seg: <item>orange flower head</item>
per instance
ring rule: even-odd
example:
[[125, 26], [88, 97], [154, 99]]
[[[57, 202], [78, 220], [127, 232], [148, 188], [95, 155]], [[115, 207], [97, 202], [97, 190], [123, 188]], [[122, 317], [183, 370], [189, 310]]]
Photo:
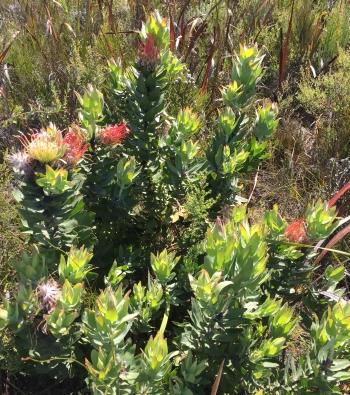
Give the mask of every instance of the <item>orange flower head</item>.
[[63, 142], [66, 147], [65, 155], [64, 155], [63, 159], [66, 163], [70, 165], [74, 165], [83, 157], [89, 146], [86, 142], [84, 134], [78, 126], [74, 126], [69, 129], [68, 133], [64, 137]]
[[100, 131], [98, 137], [101, 142], [106, 145], [112, 145], [121, 144], [129, 134], [129, 130], [126, 124], [122, 123], [118, 125], [112, 125], [105, 128]]
[[288, 241], [296, 243], [303, 243], [307, 242], [308, 239], [306, 229], [305, 222], [303, 218], [299, 218], [292, 222], [286, 229], [284, 235]]

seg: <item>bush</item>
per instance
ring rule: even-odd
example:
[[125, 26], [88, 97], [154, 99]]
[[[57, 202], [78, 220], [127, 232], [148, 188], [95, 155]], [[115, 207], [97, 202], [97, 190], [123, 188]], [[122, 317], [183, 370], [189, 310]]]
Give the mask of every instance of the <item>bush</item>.
[[[264, 222], [252, 224], [240, 193], [240, 179], [256, 168], [267, 155], [268, 141], [277, 129], [276, 106], [268, 101], [256, 101], [256, 90], [263, 74], [262, 57], [256, 47], [242, 47], [236, 57], [229, 84], [222, 89], [222, 108], [214, 124], [211, 140], [204, 142], [198, 137], [205, 124], [201, 115], [186, 107], [172, 115], [167, 104], [169, 85], [184, 78], [184, 67], [170, 50], [169, 30], [165, 20], [155, 12], [142, 27], [137, 62], [123, 68], [120, 61], [109, 63], [109, 81], [100, 90], [91, 86], [78, 95], [80, 126], [72, 124], [65, 134], [52, 124], [31, 136], [21, 138], [25, 149], [10, 156], [17, 179], [16, 195], [24, 229], [35, 248], [35, 254], [25, 256], [16, 267], [18, 289], [5, 298], [0, 311], [0, 329], [11, 332], [19, 353], [27, 363], [20, 369], [27, 374], [40, 373], [63, 380], [70, 376], [81, 377], [84, 370], [87, 385], [94, 394], [208, 394], [218, 372], [221, 393], [303, 393], [315, 389], [323, 394], [339, 391], [341, 382], [349, 379], [347, 352], [349, 332], [349, 302], [342, 298], [345, 290], [337, 287], [346, 274], [343, 264], [328, 267], [316, 288], [311, 280], [315, 269], [310, 262], [313, 252], [309, 245], [328, 236], [337, 224], [335, 210], [320, 202], [309, 206], [303, 218], [288, 225], [275, 208], [265, 215]], [[298, 356], [295, 352], [295, 332], [306, 332], [307, 344]], [[328, 302], [324, 293], [335, 294], [338, 303]]]

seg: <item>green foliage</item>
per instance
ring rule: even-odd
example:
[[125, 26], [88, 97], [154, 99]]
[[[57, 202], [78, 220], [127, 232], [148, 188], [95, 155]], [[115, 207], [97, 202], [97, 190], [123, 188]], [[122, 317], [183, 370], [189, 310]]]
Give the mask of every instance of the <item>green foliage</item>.
[[38, 186], [42, 188], [45, 195], [48, 196], [53, 195], [57, 195], [61, 194], [69, 189], [68, 173], [65, 169], [61, 169], [53, 170], [50, 166], [46, 166], [46, 173], [44, 174], [39, 173], [36, 182]]
[[70, 327], [75, 319], [79, 316], [79, 310], [83, 291], [82, 284], [78, 283], [72, 286], [68, 280], [65, 280], [64, 285], [63, 283], [61, 294], [56, 303], [57, 303], [55, 308], [49, 315], [46, 320], [47, 327], [52, 335], [58, 338], [68, 334]]
[[270, 137], [273, 132], [277, 129], [278, 122], [275, 118], [276, 111], [272, 104], [267, 104], [263, 107], [259, 107], [257, 113], [257, 117], [254, 130], [254, 135], [260, 140]]
[[[211, 180], [214, 191], [221, 194], [223, 198], [231, 202], [238, 190], [237, 181], [240, 172], [249, 171], [265, 157], [266, 144], [264, 140], [272, 135], [277, 127], [276, 108], [268, 104], [257, 109], [257, 118], [255, 122], [250, 119], [247, 110], [253, 99], [257, 84], [260, 80], [262, 72], [261, 65], [263, 58], [255, 47], [250, 48], [242, 47], [232, 72], [232, 82], [223, 92], [223, 98], [226, 108], [218, 120], [218, 130], [207, 152], [207, 156], [212, 169]], [[256, 135], [259, 141], [255, 140]]]
[[132, 183], [134, 179], [137, 175], [135, 157], [131, 157], [128, 161], [128, 158], [124, 157], [119, 160], [117, 167], [117, 184], [119, 185], [120, 189], [120, 194], [122, 194], [124, 190], [125, 189], [132, 184]]
[[313, 206], [309, 206], [306, 211], [305, 216], [306, 226], [308, 235], [312, 240], [316, 240], [321, 239], [329, 235], [333, 230], [335, 225], [336, 211], [336, 207], [328, 208], [327, 205], [319, 201]]
[[61, 279], [65, 279], [74, 284], [78, 283], [84, 280], [88, 273], [91, 271], [92, 267], [89, 263], [93, 255], [84, 248], [77, 249], [76, 247], [72, 247], [68, 255], [67, 261], [62, 254], [58, 268], [58, 272]]
[[312, 324], [311, 329], [311, 333], [312, 337], [310, 355], [306, 358], [301, 358], [297, 365], [291, 358], [287, 363], [287, 369], [290, 373], [286, 390], [293, 391], [298, 387], [300, 391], [304, 391], [311, 387], [315, 388], [322, 393], [342, 393], [338, 384], [345, 382], [349, 379], [349, 373], [347, 368], [349, 367], [349, 360], [344, 357], [345, 353], [341, 348], [345, 346], [345, 338], [349, 333], [349, 329], [346, 323], [346, 319], [349, 307], [348, 302], [341, 300], [324, 313], [321, 320], [316, 319]]
[[97, 122], [102, 121], [103, 100], [103, 96], [101, 92], [89, 85], [89, 86], [83, 96], [77, 95], [81, 108], [79, 115], [80, 120], [89, 140], [91, 140], [95, 136], [97, 129]]
[[180, 258], [176, 258], [174, 253], [168, 253], [167, 250], [163, 250], [160, 254], [155, 255], [151, 254], [151, 266], [160, 284], [164, 285], [169, 282], [175, 277], [175, 273], [172, 272], [174, 268], [178, 262]]
[[339, 49], [344, 49], [348, 46], [350, 39], [350, 31], [348, 21], [350, 17], [350, 8], [348, 3], [344, 2], [336, 2], [329, 15], [326, 21], [325, 27], [320, 38], [320, 47], [317, 54], [319, 59], [324, 63], [331, 60], [339, 53]]
[[[22, 179], [19, 184], [19, 188], [13, 193], [21, 208], [19, 209], [22, 220], [23, 231], [30, 235], [30, 240], [45, 248], [52, 249], [61, 249], [65, 250], [72, 245], [77, 243], [78, 241], [83, 244], [90, 245], [92, 241], [91, 237], [93, 214], [86, 211], [84, 207], [83, 197], [79, 191], [84, 180], [81, 174], [76, 173], [70, 175], [70, 179], [67, 181], [67, 175], [63, 169], [57, 170], [58, 174], [53, 174], [54, 170], [48, 167], [45, 175], [41, 174], [37, 177], [35, 185], [32, 179]], [[65, 179], [61, 179], [63, 174]]]
[[263, 57], [258, 55], [256, 48], [252, 47], [251, 48], [241, 47], [240, 50], [239, 56], [237, 56], [237, 61], [233, 68], [231, 77], [232, 81], [229, 90], [233, 89], [231, 95], [233, 94], [236, 98], [232, 97], [232, 101], [226, 98], [226, 100], [230, 106], [244, 107], [254, 95], [256, 91], [256, 87], [261, 78], [263, 70], [261, 65]]

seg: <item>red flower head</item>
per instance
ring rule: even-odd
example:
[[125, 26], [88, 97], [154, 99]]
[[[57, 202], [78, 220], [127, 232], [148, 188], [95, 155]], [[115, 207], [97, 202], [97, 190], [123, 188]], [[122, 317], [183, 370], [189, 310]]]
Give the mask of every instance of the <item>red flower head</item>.
[[159, 60], [160, 56], [160, 51], [155, 44], [155, 41], [153, 36], [149, 34], [148, 34], [147, 38], [145, 42], [140, 44], [139, 49], [139, 56], [142, 63], [147, 66], [148, 65], [154, 66]]
[[305, 222], [303, 218], [299, 218], [291, 223], [286, 229], [284, 235], [287, 239], [288, 241], [296, 243], [303, 243], [307, 242], [308, 239], [305, 224]]
[[129, 132], [129, 130], [126, 124], [124, 123], [120, 123], [122, 124], [109, 126], [104, 129], [101, 130], [99, 134], [99, 138], [102, 143], [106, 145], [114, 145], [122, 143], [124, 139], [128, 136]]
[[74, 126], [69, 129], [68, 133], [64, 137], [63, 142], [66, 147], [66, 151], [63, 158], [67, 163], [71, 165], [75, 165], [83, 156], [87, 150], [89, 145], [86, 142], [85, 137], [83, 133], [78, 126]]

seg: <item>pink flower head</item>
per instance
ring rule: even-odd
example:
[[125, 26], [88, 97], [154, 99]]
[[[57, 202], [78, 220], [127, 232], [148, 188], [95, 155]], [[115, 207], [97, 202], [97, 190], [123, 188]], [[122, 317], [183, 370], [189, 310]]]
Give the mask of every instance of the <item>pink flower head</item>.
[[63, 160], [67, 162], [67, 164], [74, 165], [83, 157], [89, 146], [86, 142], [85, 137], [83, 133], [78, 126], [74, 126], [69, 129], [68, 133], [64, 137], [63, 142], [66, 147], [65, 156], [64, 154]]
[[125, 123], [122, 123], [118, 125], [112, 125], [105, 128], [101, 130], [99, 134], [99, 138], [102, 143], [106, 145], [114, 145], [122, 143], [129, 133], [129, 129]]
[[154, 37], [151, 35], [149, 33], [145, 42], [140, 44], [139, 49], [139, 56], [142, 63], [147, 66], [148, 65], [154, 65], [159, 61], [160, 55], [160, 51], [157, 47], [155, 43]]
[[305, 222], [303, 218], [299, 218], [292, 222], [286, 229], [284, 235], [287, 239], [288, 241], [296, 243], [303, 243], [307, 242], [308, 239], [306, 229]]

